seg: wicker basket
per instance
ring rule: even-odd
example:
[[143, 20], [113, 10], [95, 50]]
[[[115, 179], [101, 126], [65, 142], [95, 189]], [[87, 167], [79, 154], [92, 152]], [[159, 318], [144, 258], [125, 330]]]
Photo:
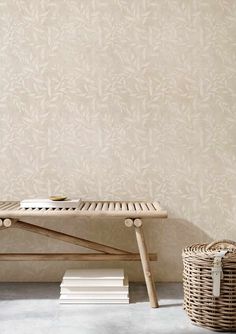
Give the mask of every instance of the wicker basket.
[[207, 244], [198, 244], [185, 248], [182, 253], [184, 266], [183, 280], [184, 286], [184, 307], [188, 315], [193, 323], [216, 331], [236, 331], [236, 243], [228, 240], [224, 240]]

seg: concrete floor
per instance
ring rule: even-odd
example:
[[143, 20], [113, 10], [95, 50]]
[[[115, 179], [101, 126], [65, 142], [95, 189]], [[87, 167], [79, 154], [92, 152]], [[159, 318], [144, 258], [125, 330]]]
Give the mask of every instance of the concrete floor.
[[211, 333], [210, 331], [191, 325], [183, 310], [182, 305], [183, 298], [182, 293], [182, 285], [172, 283], [158, 284], [158, 289], [160, 305], [160, 309], [150, 309], [144, 284], [131, 284], [130, 289], [130, 305], [60, 305], [58, 300], [59, 294], [59, 284], [55, 283], [0, 283], [0, 334], [91, 334], [120, 334], [133, 333], [137, 334], [168, 333]]

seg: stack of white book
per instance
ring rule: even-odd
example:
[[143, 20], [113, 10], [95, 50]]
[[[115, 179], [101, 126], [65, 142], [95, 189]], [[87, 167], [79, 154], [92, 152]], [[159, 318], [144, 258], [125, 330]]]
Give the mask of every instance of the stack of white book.
[[61, 286], [60, 303], [67, 304], [71, 304], [75, 303], [79, 304], [94, 303], [98, 303], [125, 304], [129, 303], [128, 280], [124, 275], [124, 269], [79, 269], [77, 270], [68, 270], [65, 272]]

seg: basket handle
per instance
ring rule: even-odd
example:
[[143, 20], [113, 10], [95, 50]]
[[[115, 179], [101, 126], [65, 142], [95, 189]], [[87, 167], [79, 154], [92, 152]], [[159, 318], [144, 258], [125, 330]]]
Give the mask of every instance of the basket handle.
[[236, 242], [229, 240], [222, 240], [218, 241], [214, 241], [211, 243], [207, 245], [206, 250], [217, 249], [225, 249], [229, 248], [232, 249], [236, 249]]

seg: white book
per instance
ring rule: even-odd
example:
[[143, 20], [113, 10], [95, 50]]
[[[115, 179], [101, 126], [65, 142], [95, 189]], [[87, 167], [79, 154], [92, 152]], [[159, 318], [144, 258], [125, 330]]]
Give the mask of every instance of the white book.
[[124, 270], [122, 269], [77, 269], [73, 270], [67, 270], [63, 278], [62, 285], [67, 286], [124, 286]]
[[92, 287], [94, 286], [88, 287], [66, 287], [62, 286], [61, 289], [61, 293], [66, 294], [91, 294], [95, 293], [96, 294], [122, 294], [120, 293], [128, 294], [128, 286], [108, 286]]
[[95, 269], [74, 269], [66, 270], [66, 271], [63, 278], [70, 279], [84, 279], [88, 278], [89, 279], [99, 279], [103, 280], [104, 279], [124, 279], [124, 269], [120, 268], [116, 269], [112, 268], [100, 269], [102, 268], [97, 268]]
[[27, 200], [22, 200], [20, 203], [20, 207], [23, 208], [78, 208], [79, 205], [81, 201], [81, 199], [66, 200], [60, 201], [55, 201], [48, 199], [29, 199]]
[[89, 299], [82, 300], [74, 299], [76, 300], [68, 299], [60, 299], [60, 303], [63, 304], [129, 304], [129, 300], [128, 298], [126, 299], [112, 299], [108, 300], [100, 299], [95, 299], [87, 300]]
[[90, 294], [62, 294], [60, 295], [60, 299], [68, 299], [75, 300], [73, 299], [83, 300], [88, 299], [86, 300], [100, 299], [104, 300], [117, 299], [125, 299], [129, 298], [128, 293], [122, 294], [97, 294], [94, 293]]
[[96, 294], [100, 293], [103, 294], [112, 293], [110, 294], [118, 293], [116, 294], [123, 293], [128, 293], [129, 290], [128, 279], [129, 278], [125, 277], [123, 286], [86, 286], [70, 285], [62, 283], [60, 286], [61, 288], [61, 293], [70, 294], [78, 294], [76, 293], [83, 294], [91, 294], [96, 293]]

